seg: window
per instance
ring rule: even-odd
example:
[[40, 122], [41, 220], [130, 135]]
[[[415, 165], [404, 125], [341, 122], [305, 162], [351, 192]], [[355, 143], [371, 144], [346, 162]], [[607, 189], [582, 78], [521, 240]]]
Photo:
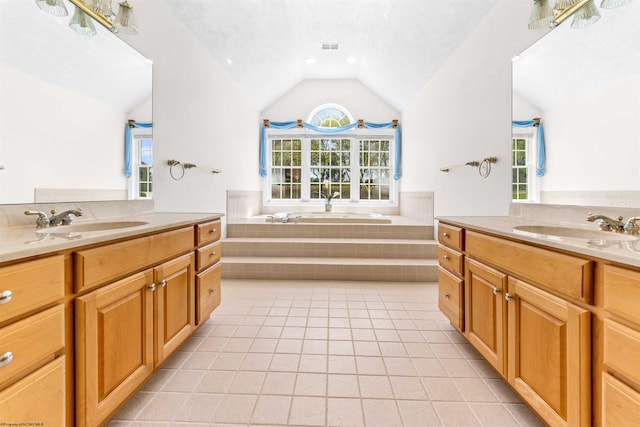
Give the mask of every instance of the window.
[[[267, 179], [269, 190], [264, 193], [270, 195], [264, 202], [279, 202], [320, 201], [324, 190], [323, 185], [326, 180], [330, 183], [330, 193], [339, 192], [339, 197], [334, 199], [334, 203], [355, 202], [382, 203], [387, 204], [396, 200], [392, 169], [395, 138], [395, 129], [356, 129], [335, 135], [325, 136], [300, 128], [284, 130], [267, 130], [268, 173]], [[354, 123], [351, 115], [343, 108], [334, 104], [320, 106], [310, 114], [309, 123], [315, 126], [327, 128], [341, 127]]]
[[152, 199], [152, 178], [153, 172], [152, 168], [153, 160], [153, 141], [150, 129], [142, 129], [136, 128], [132, 130], [132, 171], [129, 190], [131, 199]]
[[[536, 178], [534, 160], [534, 134], [529, 132], [517, 132], [515, 128], [512, 139], [512, 201], [535, 201], [537, 197], [535, 190]], [[522, 131], [525, 129], [518, 129]]]

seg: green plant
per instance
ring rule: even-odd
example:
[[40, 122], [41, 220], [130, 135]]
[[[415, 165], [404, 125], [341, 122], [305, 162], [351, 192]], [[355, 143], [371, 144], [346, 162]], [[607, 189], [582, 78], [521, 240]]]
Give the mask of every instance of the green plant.
[[329, 180], [325, 180], [323, 183], [324, 191], [321, 191], [321, 197], [325, 199], [327, 204], [330, 204], [332, 199], [339, 197], [340, 193], [337, 191], [331, 193], [331, 190]]

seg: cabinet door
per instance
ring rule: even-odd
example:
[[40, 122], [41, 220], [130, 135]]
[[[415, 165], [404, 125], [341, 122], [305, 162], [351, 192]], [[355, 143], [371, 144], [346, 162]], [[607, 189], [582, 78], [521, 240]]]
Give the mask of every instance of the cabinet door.
[[533, 409], [551, 426], [573, 426], [590, 425], [591, 418], [590, 349], [590, 313], [587, 311], [514, 278], [508, 277], [508, 293], [504, 295], [508, 303], [508, 380]]
[[95, 426], [100, 424], [143, 383], [153, 370], [153, 300], [151, 291], [153, 271], [148, 270], [106, 286], [76, 299], [76, 421], [79, 426]]
[[181, 343], [185, 341], [195, 328], [194, 264], [194, 256], [192, 252], [156, 267], [154, 273], [156, 286], [154, 299], [156, 308], [155, 313], [155, 364], [159, 364], [167, 358]]
[[465, 281], [465, 335], [469, 341], [500, 374], [505, 375], [506, 350], [505, 346], [506, 330], [506, 305], [503, 298], [504, 291], [508, 280], [506, 275], [483, 264], [467, 258], [465, 265], [466, 276]]

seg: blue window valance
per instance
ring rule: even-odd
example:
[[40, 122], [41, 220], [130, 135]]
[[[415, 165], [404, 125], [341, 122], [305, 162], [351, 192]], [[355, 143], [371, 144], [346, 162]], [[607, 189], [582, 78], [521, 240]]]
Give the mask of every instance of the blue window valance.
[[541, 177], [545, 175], [545, 171], [544, 170], [546, 158], [545, 151], [545, 144], [543, 128], [542, 123], [538, 118], [533, 120], [525, 121], [512, 121], [512, 127], [517, 128], [538, 127], [537, 132], [537, 163], [536, 172], [537, 176]]
[[[386, 129], [395, 127], [395, 150], [394, 179], [398, 180], [401, 175], [400, 167], [401, 147], [401, 131], [399, 123], [395, 122], [383, 123], [378, 123], [362, 122], [364, 128], [371, 129]], [[351, 124], [334, 128], [330, 128], [318, 127], [306, 122], [301, 122], [301, 127], [323, 135], [334, 135], [342, 133], [358, 127], [359, 123], [355, 122]], [[267, 177], [267, 129], [263, 123], [261, 130], [261, 134], [259, 159], [260, 165], [260, 176]], [[267, 125], [271, 129], [290, 129], [298, 127], [298, 121], [278, 122], [271, 122]]]
[[152, 122], [136, 122], [130, 119], [125, 126], [125, 166], [124, 173], [127, 178], [131, 177], [131, 137], [131, 128], [152, 128]]

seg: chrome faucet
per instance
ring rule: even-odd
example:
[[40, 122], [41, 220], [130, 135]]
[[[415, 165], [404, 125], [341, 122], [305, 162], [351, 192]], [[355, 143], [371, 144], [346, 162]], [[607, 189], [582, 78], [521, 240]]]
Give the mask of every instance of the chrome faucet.
[[607, 231], [624, 232], [625, 223], [623, 221], [623, 217], [619, 216], [615, 219], [610, 218], [603, 215], [595, 214], [589, 214], [586, 221], [594, 222], [595, 220], [599, 220], [598, 222], [599, 228], [603, 231]]
[[71, 224], [72, 220], [71, 215], [77, 216], [81, 216], [82, 214], [80, 209], [71, 209], [56, 215], [56, 211], [51, 209], [51, 217], [47, 217], [46, 213], [39, 211], [32, 211], [28, 210], [23, 213], [26, 215], [37, 215], [36, 226], [38, 228], [45, 228], [51, 226], [66, 225]]
[[81, 209], [71, 209], [60, 213], [61, 214], [56, 214], [56, 210], [51, 210], [52, 216], [49, 218], [50, 226], [65, 225], [69, 225], [73, 220], [72, 215], [77, 217], [82, 215]]
[[636, 221], [640, 221], [640, 217], [630, 217], [626, 222], [623, 228], [625, 234], [636, 235], [640, 234], [640, 228], [636, 222]]

